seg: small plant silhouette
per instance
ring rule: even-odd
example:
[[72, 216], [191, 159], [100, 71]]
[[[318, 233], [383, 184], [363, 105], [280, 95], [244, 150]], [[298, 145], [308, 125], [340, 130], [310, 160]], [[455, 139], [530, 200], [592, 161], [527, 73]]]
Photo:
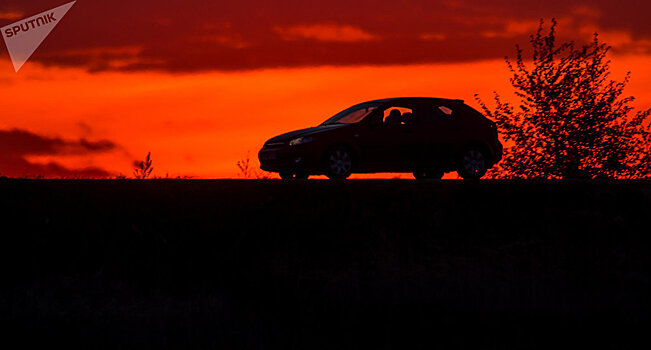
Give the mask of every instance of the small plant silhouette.
[[143, 161], [135, 161], [134, 164], [135, 168], [133, 174], [134, 172], [134, 177], [137, 179], [147, 179], [150, 175], [153, 170], [152, 163], [151, 155], [149, 151], [148, 153], [145, 160]]
[[250, 154], [248, 151], [246, 157], [238, 161], [237, 162], [236, 164], [239, 170], [239, 176], [246, 179], [251, 177], [252, 170], [250, 166]]
[[268, 179], [272, 177], [267, 171], [258, 170], [252, 166], [250, 158], [250, 151], [247, 151], [247, 155], [243, 159], [239, 160], [236, 164], [239, 170], [238, 176], [241, 178], [248, 179], [254, 178], [257, 179]]

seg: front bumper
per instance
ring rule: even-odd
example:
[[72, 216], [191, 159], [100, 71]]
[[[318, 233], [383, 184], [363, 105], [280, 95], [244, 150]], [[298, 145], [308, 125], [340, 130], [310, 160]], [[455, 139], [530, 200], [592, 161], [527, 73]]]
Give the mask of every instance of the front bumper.
[[298, 170], [315, 172], [318, 168], [318, 163], [313, 155], [301, 146], [273, 146], [269, 147], [265, 145], [258, 153], [258, 158], [260, 162], [262, 170], [272, 172], [279, 172], [296, 171]]

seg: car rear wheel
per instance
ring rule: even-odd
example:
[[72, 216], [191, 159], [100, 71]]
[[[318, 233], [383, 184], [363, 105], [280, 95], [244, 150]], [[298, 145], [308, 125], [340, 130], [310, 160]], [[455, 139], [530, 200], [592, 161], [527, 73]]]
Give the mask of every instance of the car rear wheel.
[[345, 148], [341, 147], [337, 147], [327, 152], [325, 159], [325, 166], [326, 176], [331, 179], [344, 179], [350, 176], [352, 172], [353, 161], [353, 157], [350, 151]]
[[459, 156], [457, 173], [464, 179], [479, 179], [484, 176], [488, 169], [488, 161], [485, 152], [476, 147], [471, 147], [464, 150]]

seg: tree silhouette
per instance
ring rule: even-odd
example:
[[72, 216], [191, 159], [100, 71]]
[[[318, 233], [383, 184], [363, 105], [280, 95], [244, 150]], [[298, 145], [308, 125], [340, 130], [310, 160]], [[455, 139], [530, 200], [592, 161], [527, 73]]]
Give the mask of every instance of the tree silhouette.
[[542, 19], [537, 33], [529, 38], [533, 48], [532, 62], [533, 68], [527, 68], [521, 47], [516, 45], [517, 55], [514, 64], [507, 56], [506, 63], [512, 74], [510, 81], [519, 100], [518, 108], [502, 100], [495, 91], [496, 108], [492, 110], [475, 94], [477, 100], [487, 115], [496, 121], [506, 144], [503, 160], [490, 172], [488, 176], [514, 178], [594, 178], [609, 177], [628, 178], [647, 177], [651, 172], [649, 150], [650, 132], [643, 124], [651, 109], [632, 113], [631, 103], [634, 97], [622, 97], [623, 90], [630, 78], [630, 72], [619, 82], [610, 79], [610, 61], [605, 59], [610, 47], [600, 42], [596, 32], [591, 43], [577, 47], [572, 41], [557, 45], [555, 35], [557, 22], [553, 19], [549, 34], [544, 35]]

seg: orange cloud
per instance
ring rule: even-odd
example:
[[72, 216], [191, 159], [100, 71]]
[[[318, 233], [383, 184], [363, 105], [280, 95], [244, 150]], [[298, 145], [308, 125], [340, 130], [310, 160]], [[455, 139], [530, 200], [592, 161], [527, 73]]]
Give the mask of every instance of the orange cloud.
[[101, 47], [93, 47], [77, 49], [70, 49], [58, 52], [58, 55], [67, 56], [77, 56], [81, 55], [96, 56], [136, 56], [140, 54], [143, 50], [143, 46], [131, 45], [133, 46], [117, 46], [113, 47], [109, 46]]
[[199, 40], [204, 42], [215, 43], [228, 47], [237, 49], [241, 49], [246, 48], [251, 46], [251, 44], [243, 39], [241, 35], [233, 34], [222, 34], [220, 35], [210, 35], [201, 37]]
[[525, 34], [529, 34], [534, 32], [538, 29], [540, 21], [538, 20], [508, 20], [503, 24], [503, 28], [500, 30], [490, 30], [484, 31], [480, 34], [486, 38], [495, 38], [499, 37], [504, 38], [509, 38]]
[[595, 7], [593, 7], [582, 5], [584, 6], [577, 6], [571, 11], [572, 13], [577, 15], [595, 19], [597, 19], [601, 17], [601, 10]]
[[339, 42], [351, 42], [366, 41], [375, 39], [377, 37], [359, 28], [348, 25], [328, 24], [315, 24], [313, 25], [300, 25], [288, 27], [275, 27], [276, 32], [280, 34], [283, 39], [288, 41], [302, 39], [311, 39], [320, 41]]
[[424, 33], [419, 36], [420, 39], [430, 41], [443, 41], [447, 39], [447, 35], [443, 33]]
[[76, 140], [68, 140], [36, 134], [25, 130], [12, 129], [10, 130], [0, 130], [0, 148], [4, 149], [0, 156], [0, 173], [4, 176], [20, 177], [27, 176], [60, 177], [104, 177], [111, 176], [110, 172], [100, 167], [89, 167], [87, 164], [77, 168], [69, 168], [52, 159], [59, 155], [87, 156], [115, 150], [117, 146], [109, 140], [89, 141], [84, 138]]
[[8, 11], [6, 12], [0, 12], [0, 20], [9, 20], [18, 19], [23, 17], [23, 14], [19, 12], [16, 12]]
[[578, 32], [586, 37], [598, 33], [600, 41], [610, 46], [616, 50], [625, 51], [640, 54], [651, 52], [651, 39], [643, 38], [635, 38], [632, 32], [627, 30], [614, 30], [602, 29], [593, 23], [586, 23], [578, 27]]
[[[142, 0], [122, 2], [116, 7], [105, 1], [86, 1], [75, 6], [74, 14], [66, 17], [65, 24], [58, 27], [30, 60], [50, 66], [69, 67], [84, 67], [91, 71], [111, 70], [136, 71], [156, 70], [181, 73], [220, 70], [242, 70], [287, 67], [406, 64], [479, 61], [504, 57], [517, 42], [526, 44], [527, 36], [537, 29], [538, 19], [567, 19], [574, 22], [566, 30], [559, 27], [559, 39], [581, 42], [591, 40], [577, 30], [582, 25], [593, 23], [600, 29], [617, 32], [629, 33], [634, 41], [651, 40], [647, 14], [651, 9], [651, 2], [592, 0], [580, 6], [571, 1], [551, 1], [494, 0], [489, 3], [464, 0], [401, 2], [379, 0], [370, 2], [335, 0], [324, 2], [287, 0], [230, 2], [226, 7], [221, 1], [185, 1], [179, 10], [179, 3]], [[37, 13], [51, 6], [51, 0], [1, 0], [0, 11], [4, 17], [14, 17], [20, 14]], [[126, 56], [97, 55], [82, 49], [98, 47], [131, 47], [143, 47], [136, 59]], [[627, 52], [643, 52], [639, 45], [627, 45]], [[65, 55], [67, 50], [80, 50], [78, 55]], [[0, 27], [16, 20], [0, 20]], [[145, 17], [128, 14], [148, 13]], [[614, 39], [621, 41], [628, 39], [620, 36]]]

